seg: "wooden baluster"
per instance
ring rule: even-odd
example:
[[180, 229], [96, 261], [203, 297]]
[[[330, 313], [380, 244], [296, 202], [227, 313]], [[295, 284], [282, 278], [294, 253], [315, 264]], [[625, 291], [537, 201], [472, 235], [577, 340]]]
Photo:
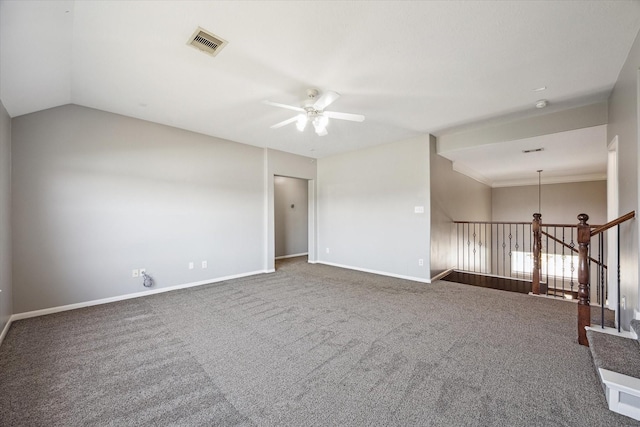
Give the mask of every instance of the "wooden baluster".
[[587, 223], [589, 216], [583, 213], [577, 216], [579, 223], [577, 227], [578, 253], [579, 260], [578, 263], [578, 281], [579, 285], [578, 292], [578, 340], [579, 344], [587, 346], [589, 345], [586, 333], [585, 327], [590, 325], [591, 314], [590, 311], [590, 278], [588, 253], [591, 235], [590, 227]]
[[541, 259], [541, 213], [533, 213], [534, 218], [532, 223], [533, 239], [533, 266], [532, 289], [532, 293], [536, 295], [540, 294]]

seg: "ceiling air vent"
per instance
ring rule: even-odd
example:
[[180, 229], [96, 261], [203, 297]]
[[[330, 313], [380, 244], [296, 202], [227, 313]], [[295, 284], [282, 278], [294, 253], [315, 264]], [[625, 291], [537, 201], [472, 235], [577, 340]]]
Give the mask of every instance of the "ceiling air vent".
[[198, 27], [194, 33], [189, 39], [188, 44], [214, 57], [220, 50], [225, 47], [228, 42], [217, 36], [199, 27]]

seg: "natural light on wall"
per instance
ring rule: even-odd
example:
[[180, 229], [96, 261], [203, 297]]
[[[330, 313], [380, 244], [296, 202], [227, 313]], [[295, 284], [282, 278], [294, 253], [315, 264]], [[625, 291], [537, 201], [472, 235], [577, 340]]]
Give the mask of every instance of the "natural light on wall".
[[[574, 255], [550, 254], [543, 253], [542, 256], [541, 274], [544, 276], [571, 279], [576, 277], [576, 268], [578, 264], [578, 256]], [[527, 275], [533, 273], [533, 254], [530, 252], [513, 251], [511, 257], [512, 271]]]

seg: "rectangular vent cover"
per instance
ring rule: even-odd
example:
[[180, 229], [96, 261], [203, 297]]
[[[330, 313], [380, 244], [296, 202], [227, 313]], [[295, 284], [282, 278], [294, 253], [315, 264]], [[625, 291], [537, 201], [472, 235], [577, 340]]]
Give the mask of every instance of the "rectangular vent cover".
[[194, 33], [189, 39], [188, 44], [214, 57], [220, 50], [225, 47], [228, 42], [217, 36], [199, 27], [198, 27]]

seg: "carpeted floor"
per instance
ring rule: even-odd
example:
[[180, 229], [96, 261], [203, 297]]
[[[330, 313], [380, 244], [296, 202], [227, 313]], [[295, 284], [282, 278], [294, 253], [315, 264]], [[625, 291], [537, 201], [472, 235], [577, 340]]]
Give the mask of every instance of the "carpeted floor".
[[576, 343], [576, 305], [569, 303], [447, 282], [423, 284], [320, 265], [310, 265], [298, 258], [277, 263], [278, 272], [14, 322], [0, 350], [0, 426], [23, 426], [255, 425], [260, 426], [605, 426], [640, 425], [633, 420], [609, 411], [588, 350]]

